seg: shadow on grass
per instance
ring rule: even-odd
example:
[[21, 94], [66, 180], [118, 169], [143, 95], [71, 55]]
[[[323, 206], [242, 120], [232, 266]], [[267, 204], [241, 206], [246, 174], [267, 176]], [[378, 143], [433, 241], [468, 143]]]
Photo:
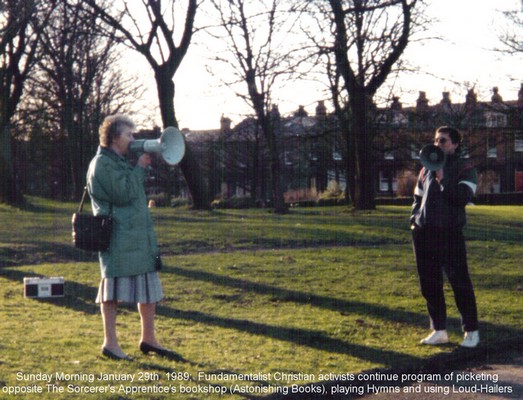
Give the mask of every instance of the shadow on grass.
[[512, 243], [520, 243], [523, 239], [523, 230], [521, 224], [515, 222], [513, 227], [509, 227], [507, 223], [502, 226], [497, 226], [493, 224], [487, 225], [466, 225], [464, 232], [467, 240], [475, 240], [487, 243], [492, 242], [506, 242], [507, 244]]
[[[378, 349], [360, 345], [351, 344], [341, 340], [330, 337], [321, 332], [313, 330], [279, 327], [247, 320], [240, 320], [232, 318], [224, 318], [196, 311], [184, 311], [161, 305], [157, 306], [157, 315], [180, 320], [191, 321], [217, 327], [235, 330], [272, 338], [320, 350], [349, 355], [376, 363], [390, 363], [394, 362], [409, 363], [418, 361], [417, 357], [388, 350]], [[99, 307], [93, 302], [97, 292], [97, 288], [75, 282], [67, 281], [65, 297], [61, 298], [41, 299], [33, 299], [36, 301], [53, 304], [57, 306], [71, 309], [81, 313], [95, 314], [99, 312]], [[15, 269], [4, 269], [1, 274], [5, 278], [19, 282], [26, 276], [42, 276], [36, 273], [19, 271]]]
[[332, 338], [319, 331], [308, 329], [289, 328], [265, 324], [247, 320], [219, 317], [196, 311], [185, 311], [163, 306], [158, 306], [158, 314], [163, 316], [195, 322], [227, 329], [233, 329], [239, 331], [271, 338], [296, 344], [323, 351], [352, 356], [375, 363], [386, 363], [388, 366], [391, 363], [408, 363], [417, 362], [419, 358], [410, 355], [389, 350], [380, 349], [371, 347], [348, 343], [339, 339]]
[[210, 282], [217, 285], [253, 292], [262, 295], [270, 296], [274, 300], [288, 302], [294, 302], [300, 304], [305, 304], [338, 312], [343, 314], [350, 313], [355, 313], [365, 315], [369, 315], [394, 322], [402, 323], [422, 327], [427, 326], [427, 316], [416, 313], [368, 303], [356, 301], [350, 301], [333, 297], [319, 296], [312, 294], [268, 285], [220, 275], [202, 271], [198, 271], [175, 267], [168, 267], [165, 272], [173, 272], [177, 275], [198, 281]]
[[97, 262], [97, 253], [86, 252], [76, 249], [72, 243], [68, 244], [58, 242], [32, 241], [26, 241], [20, 244], [16, 243], [9, 243], [9, 247], [0, 247], [0, 271], [5, 267], [19, 266], [24, 265], [33, 265], [55, 263], [88, 262]]
[[[157, 314], [169, 318], [194, 322], [271, 338], [319, 350], [356, 357], [373, 363], [382, 364], [395, 369], [413, 365], [418, 366], [425, 360], [418, 357], [388, 349], [353, 344], [327, 335], [319, 330], [276, 326], [244, 319], [226, 318], [197, 311], [181, 310], [159, 304], [157, 308]], [[275, 296], [282, 300], [312, 305], [345, 313], [353, 312], [370, 315], [396, 322], [419, 325], [427, 318], [419, 314], [371, 304], [343, 300], [300, 292], [213, 274], [200, 271], [189, 271], [181, 268], [171, 267], [167, 270], [194, 280], [207, 281], [214, 284], [252, 291], [259, 294]], [[66, 281], [65, 298], [35, 299], [41, 302], [51, 303], [57, 306], [88, 314], [97, 314], [100, 310], [94, 302], [98, 288], [76, 282]], [[480, 327], [485, 334], [487, 344], [491, 337], [492, 343], [501, 338], [514, 338], [521, 337], [521, 331], [513, 328], [483, 322]], [[26, 276], [42, 276], [38, 273], [21, 271], [11, 268], [0, 270], [0, 276], [21, 283]]]

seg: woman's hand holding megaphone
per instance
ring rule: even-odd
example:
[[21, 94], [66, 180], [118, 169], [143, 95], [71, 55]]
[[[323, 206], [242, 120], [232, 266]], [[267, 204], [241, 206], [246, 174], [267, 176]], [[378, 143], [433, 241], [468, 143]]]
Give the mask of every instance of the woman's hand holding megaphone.
[[137, 165], [139, 166], [145, 169], [146, 169], [150, 166], [152, 161], [151, 157], [149, 153], [144, 153], [138, 158]]
[[436, 178], [438, 182], [441, 182], [444, 178], [444, 170], [442, 169], [440, 169], [436, 171]]

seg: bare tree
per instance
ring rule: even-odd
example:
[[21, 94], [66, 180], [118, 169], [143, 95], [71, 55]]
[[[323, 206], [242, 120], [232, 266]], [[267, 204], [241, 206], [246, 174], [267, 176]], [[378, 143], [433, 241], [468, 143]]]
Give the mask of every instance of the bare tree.
[[211, 0], [219, 17], [219, 23], [222, 33], [213, 32], [215, 38], [227, 43], [223, 55], [218, 54], [214, 60], [232, 67], [233, 81], [228, 83], [229, 87], [238, 88], [238, 82], [243, 84], [243, 90], [237, 90], [236, 94], [247, 102], [253, 110], [268, 147], [274, 209], [277, 214], [287, 212], [284, 200], [280, 156], [276, 138], [275, 121], [271, 117], [272, 98], [273, 90], [281, 78], [289, 75], [296, 71], [296, 63], [292, 55], [294, 50], [285, 40], [292, 31], [293, 24], [288, 13], [283, 8], [287, 3], [280, 0], [269, 0], [255, 3], [244, 0]]
[[[123, 39], [127, 45], [142, 55], [150, 65], [154, 73], [159, 102], [161, 116], [164, 127], [171, 126], [178, 127], [174, 105], [175, 87], [173, 79], [187, 52], [194, 32], [194, 22], [198, 6], [197, 0], [187, 0], [184, 24], [176, 24], [183, 28], [175, 31], [175, 19], [179, 14], [176, 1], [171, 0], [164, 3], [159, 0], [142, 0], [142, 10], [130, 9], [130, 2], [122, 2], [123, 9], [118, 13], [114, 10], [112, 14], [96, 0], [85, 0], [91, 9], [101, 16], [107, 25], [121, 33]], [[203, 174], [199, 164], [188, 145], [185, 156], [180, 165], [193, 200], [193, 206], [198, 209], [206, 209], [210, 207], [210, 198], [207, 177]], [[181, 37], [176, 44], [176, 33]]]
[[221, 162], [223, 170], [219, 178], [226, 182], [228, 191], [227, 196], [232, 196], [236, 188], [241, 188], [244, 193], [249, 193], [249, 205], [254, 206], [257, 204], [265, 204], [264, 201], [271, 197], [266, 191], [267, 185], [264, 179], [270, 175], [268, 171], [269, 159], [266, 146], [256, 118], [252, 117], [244, 120], [232, 129], [222, 129], [216, 148], [216, 152]]
[[43, 112], [49, 121], [49, 129], [54, 130], [55, 161], [59, 166], [60, 175], [54, 178], [59, 183], [60, 193], [54, 193], [62, 198], [76, 198], [81, 195], [85, 181], [85, 173], [89, 161], [94, 154], [98, 141], [97, 131], [101, 121], [108, 112], [113, 112], [135, 93], [136, 84], [124, 82], [121, 74], [115, 72], [116, 56], [115, 47], [116, 43], [114, 35], [105, 37], [100, 33], [100, 22], [95, 15], [86, 12], [80, 2], [69, 0], [58, 0], [58, 5], [41, 35], [42, 49], [37, 71], [31, 82], [31, 96], [42, 101], [27, 104], [26, 113], [45, 104]]
[[523, 32], [523, 3], [521, 4], [522, 10], [518, 11], [507, 11], [503, 13], [506, 19], [507, 23], [500, 31], [498, 36], [502, 46], [498, 51], [509, 54], [518, 54], [523, 53], [523, 42], [522, 38]]
[[356, 209], [375, 209], [375, 176], [372, 144], [376, 131], [373, 119], [374, 106], [374, 96], [398, 63], [408, 44], [416, 22], [414, 8], [423, 0], [329, 0], [328, 4], [322, 1], [314, 2], [320, 15], [329, 25], [319, 20], [318, 25], [324, 34], [324, 42], [314, 38], [325, 60], [329, 74], [332, 97], [345, 141], [344, 153], [347, 169], [347, 193]]
[[1, 3], [0, 8], [0, 201], [19, 206], [23, 201], [23, 196], [18, 184], [16, 174], [14, 170], [11, 151], [11, 135], [10, 124], [22, 96], [26, 80], [34, 66], [41, 30], [54, 6], [55, 1], [43, 2], [36, 0], [6, 0]]

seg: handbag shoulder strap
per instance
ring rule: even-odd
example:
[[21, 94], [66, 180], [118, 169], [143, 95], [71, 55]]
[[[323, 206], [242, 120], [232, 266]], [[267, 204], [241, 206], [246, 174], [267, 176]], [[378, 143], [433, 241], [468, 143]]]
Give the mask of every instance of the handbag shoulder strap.
[[85, 198], [87, 194], [87, 186], [85, 186], [84, 190], [79, 207], [77, 212], [80, 213], [82, 212], [85, 199]]
[[[79, 206], [77, 213], [81, 213], [83, 211], [83, 207], [86, 196], [88, 194], [87, 187], [86, 185], [84, 188], [84, 190]], [[109, 205], [110, 211], [109, 215], [112, 215], [112, 204]]]

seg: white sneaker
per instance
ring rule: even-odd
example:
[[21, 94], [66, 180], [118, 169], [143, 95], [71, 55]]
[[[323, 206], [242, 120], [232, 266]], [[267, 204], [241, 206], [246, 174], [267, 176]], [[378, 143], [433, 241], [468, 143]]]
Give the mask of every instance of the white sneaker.
[[444, 344], [449, 342], [448, 335], [446, 330], [435, 330], [428, 336], [420, 341], [421, 344], [434, 345]]
[[479, 343], [480, 342], [479, 331], [475, 331], [465, 332], [464, 339], [462, 343], [461, 342], [461, 347], [472, 348], [476, 347]]

